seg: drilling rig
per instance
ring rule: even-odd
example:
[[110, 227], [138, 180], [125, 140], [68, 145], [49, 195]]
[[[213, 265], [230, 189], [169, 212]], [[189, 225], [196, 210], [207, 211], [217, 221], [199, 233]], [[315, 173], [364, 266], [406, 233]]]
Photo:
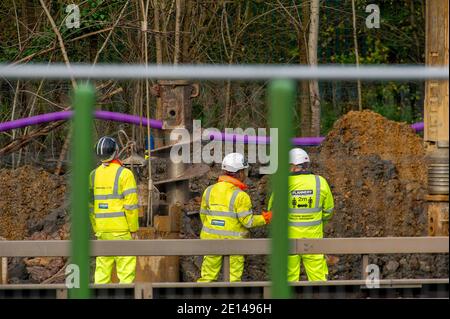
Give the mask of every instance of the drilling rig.
[[[428, 194], [426, 195], [428, 219], [428, 232], [430, 236], [448, 236], [449, 232], [448, 224], [449, 214], [449, 114], [449, 81], [428, 80], [425, 85], [424, 122], [425, 126], [424, 133], [428, 171]], [[449, 23], [448, 12], [449, 4], [447, 0], [426, 1], [426, 54], [425, 61], [428, 66], [449, 66]]]
[[[125, 136], [125, 141], [119, 140], [126, 156], [122, 163], [133, 170], [138, 178], [138, 189], [140, 212], [140, 222], [139, 239], [178, 239], [183, 205], [190, 200], [189, 182], [192, 178], [206, 174], [210, 170], [209, 166], [204, 164], [176, 163], [169, 158], [172, 145], [181, 141], [170, 141], [171, 131], [178, 129], [185, 129], [192, 134], [192, 99], [199, 95], [199, 85], [183, 81], [159, 81], [156, 85], [152, 87], [152, 93], [157, 99], [157, 108], [156, 112], [163, 123], [163, 129], [162, 134], [158, 134], [159, 139], [156, 144], [157, 147], [149, 152], [149, 158], [145, 159], [137, 154], [136, 143], [130, 141], [124, 132], [118, 132]], [[138, 256], [136, 275], [136, 282], [179, 282], [179, 256]], [[154, 181], [152, 175], [151, 161], [165, 160], [166, 170], [166, 175], [162, 180]], [[180, 142], [192, 144], [193, 140]]]

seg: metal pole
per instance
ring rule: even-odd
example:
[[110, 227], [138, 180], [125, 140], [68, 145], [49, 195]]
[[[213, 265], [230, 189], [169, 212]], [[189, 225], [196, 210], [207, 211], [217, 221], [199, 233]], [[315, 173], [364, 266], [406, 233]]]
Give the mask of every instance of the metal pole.
[[289, 141], [292, 136], [292, 128], [291, 115], [295, 102], [296, 89], [295, 88], [295, 82], [290, 80], [276, 80], [271, 83], [269, 87], [269, 96], [271, 127], [278, 129], [278, 141], [273, 141], [278, 143], [278, 150], [277, 154], [271, 154], [271, 161], [277, 160], [277, 171], [271, 178], [272, 189], [277, 191], [274, 195], [273, 216], [271, 227], [271, 235], [272, 239], [271, 252], [271, 278], [272, 282], [271, 293], [272, 298], [291, 298], [291, 290], [287, 278], [287, 264], [289, 251], [288, 226], [288, 178], [289, 166], [288, 155], [290, 147]]
[[71, 205], [72, 222], [71, 229], [71, 238], [72, 258], [71, 263], [79, 267], [79, 284], [69, 290], [70, 298], [78, 299], [90, 297], [89, 280], [89, 235], [90, 231], [89, 218], [89, 203], [90, 199], [89, 184], [89, 176], [91, 168], [91, 152], [92, 124], [95, 99], [95, 91], [92, 85], [86, 83], [79, 85], [75, 91], [73, 103], [75, 112], [73, 124], [72, 160], [73, 166], [71, 189], [72, 198]]
[[105, 79], [128, 79], [132, 80], [145, 79], [172, 80], [222, 80], [226, 79], [233, 80], [272, 80], [276, 79], [317, 80], [381, 80], [386, 81], [391, 80], [438, 79], [445, 80], [449, 79], [449, 70], [448, 65], [440, 67], [430, 67], [406, 65], [361, 65], [358, 69], [354, 66], [335, 66], [331, 65], [319, 66], [291, 65], [202, 65], [151, 65], [147, 66], [138, 64], [98, 64], [94, 66], [83, 64], [71, 64], [70, 70], [64, 65], [53, 63], [49, 65], [37, 64], [27, 64], [11, 65], [0, 63], [0, 78], [15, 79], [67, 79], [76, 78], [81, 79], [88, 78], [92, 80]]

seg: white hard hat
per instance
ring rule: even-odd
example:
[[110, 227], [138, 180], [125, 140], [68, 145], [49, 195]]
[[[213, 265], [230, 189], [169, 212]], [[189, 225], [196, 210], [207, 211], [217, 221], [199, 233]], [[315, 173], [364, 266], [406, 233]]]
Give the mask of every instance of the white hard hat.
[[299, 148], [295, 148], [291, 150], [290, 150], [289, 154], [290, 158], [290, 163], [294, 165], [299, 165], [308, 162], [310, 162], [310, 159], [308, 155], [303, 149]]
[[237, 172], [240, 170], [248, 168], [249, 166], [243, 155], [239, 153], [231, 153], [227, 155], [223, 158], [222, 165], [222, 169], [229, 172]]

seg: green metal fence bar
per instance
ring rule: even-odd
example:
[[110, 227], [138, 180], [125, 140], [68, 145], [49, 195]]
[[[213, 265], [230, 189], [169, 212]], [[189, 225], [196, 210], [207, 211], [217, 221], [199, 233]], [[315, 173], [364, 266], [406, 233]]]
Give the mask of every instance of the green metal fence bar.
[[271, 292], [271, 298], [291, 298], [291, 290], [287, 280], [287, 265], [289, 249], [288, 228], [288, 184], [289, 164], [288, 155], [290, 147], [288, 142], [292, 136], [292, 118], [291, 114], [295, 103], [295, 94], [296, 96], [295, 82], [290, 80], [276, 80], [271, 83], [269, 87], [269, 96], [271, 127], [278, 129], [278, 138], [276, 139], [278, 147], [276, 156], [271, 155], [271, 161], [277, 160], [277, 171], [271, 178], [272, 189], [275, 190], [273, 205], [273, 217], [271, 225], [271, 238], [272, 236], [270, 271], [272, 283]]
[[89, 185], [89, 175], [91, 168], [91, 147], [92, 127], [95, 98], [95, 91], [91, 84], [81, 83], [75, 90], [73, 103], [75, 112], [73, 124], [72, 161], [73, 165], [71, 187], [72, 194], [71, 203], [71, 216], [72, 220], [71, 233], [71, 242], [72, 256], [71, 263], [79, 267], [79, 279], [78, 284], [71, 288], [69, 292], [69, 297], [78, 299], [90, 297], [89, 280], [90, 280], [89, 269], [89, 235], [90, 231], [89, 218], [89, 202], [90, 198]]

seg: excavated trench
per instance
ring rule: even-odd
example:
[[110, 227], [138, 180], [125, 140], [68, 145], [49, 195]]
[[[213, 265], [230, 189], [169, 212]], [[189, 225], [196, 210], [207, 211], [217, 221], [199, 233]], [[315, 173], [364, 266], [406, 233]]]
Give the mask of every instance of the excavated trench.
[[[427, 236], [427, 222], [424, 197], [426, 190], [427, 175], [424, 157], [425, 153], [421, 138], [406, 124], [390, 121], [372, 111], [349, 112], [338, 120], [320, 147], [305, 148], [311, 155], [314, 173], [322, 175], [329, 181], [335, 200], [335, 215], [325, 229], [326, 237], [374, 237], [397, 236]], [[0, 169], [0, 236], [11, 240], [34, 239], [68, 239], [69, 222], [66, 178], [51, 174], [40, 168], [25, 166], [14, 170]], [[428, 254], [409, 254], [405, 255], [369, 255], [369, 262], [377, 264], [380, 268], [382, 278], [448, 278], [448, 255]], [[14, 258], [9, 260], [9, 282], [14, 283], [47, 282], [62, 282], [64, 274], [61, 270], [66, 262], [65, 258]], [[206, 187], [217, 180], [221, 170], [216, 164], [207, 174], [190, 180], [190, 190], [195, 197], [185, 204], [180, 237], [188, 239], [198, 238], [201, 226], [198, 213], [200, 204], [200, 195]], [[361, 279], [361, 256], [343, 256], [329, 256], [330, 279]], [[248, 180], [249, 192], [253, 202], [255, 212], [260, 213], [266, 206], [269, 189], [269, 176], [258, 175], [258, 167], [253, 166]], [[247, 256], [243, 280], [268, 280], [268, 259], [264, 256]], [[180, 257], [180, 281], [195, 281], [200, 275], [201, 256]], [[156, 161], [153, 167], [156, 180], [160, 180], [165, 173], [165, 164]], [[268, 236], [268, 226], [251, 230], [252, 238], [264, 238]]]

